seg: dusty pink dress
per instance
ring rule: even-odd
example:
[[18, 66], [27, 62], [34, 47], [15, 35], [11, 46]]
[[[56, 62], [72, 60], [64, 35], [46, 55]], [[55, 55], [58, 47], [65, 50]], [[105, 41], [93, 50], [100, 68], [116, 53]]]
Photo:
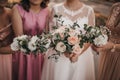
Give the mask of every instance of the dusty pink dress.
[[[98, 79], [96, 80], [120, 80], [120, 48], [116, 46], [113, 52], [112, 49], [108, 47], [108, 48], [100, 52], [100, 58], [98, 74]], [[111, 13], [109, 17], [108, 21], [106, 25], [111, 31], [110, 40], [110, 42], [114, 43], [112, 44], [120, 45], [120, 2], [119, 2], [117, 3], [116, 3], [112, 6], [111, 11]], [[118, 19], [118, 24], [116, 24], [116, 23]]]
[[[11, 75], [12, 77], [11, 73], [12, 67], [12, 54], [0, 54], [0, 80], [12, 80]], [[13, 36], [12, 38], [13, 35], [11, 27], [11, 24], [9, 24], [9, 25], [1, 29], [0, 30], [0, 48], [3, 47], [7, 46], [12, 42]]]
[[[43, 63], [43, 55], [40, 54], [36, 56], [32, 55], [34, 54], [26, 55], [21, 52], [15, 52], [17, 53], [13, 54], [13, 58], [12, 58], [13, 63], [12, 67], [13, 71], [13, 80], [41, 80], [41, 75]], [[39, 35], [44, 31], [46, 24], [48, 13], [48, 8], [46, 8], [42, 9], [39, 13], [35, 13], [31, 11], [28, 12], [23, 9], [20, 5], [16, 5], [17, 9], [18, 7], [18, 12], [19, 12], [23, 22], [23, 28], [24, 34], [29, 35]]]

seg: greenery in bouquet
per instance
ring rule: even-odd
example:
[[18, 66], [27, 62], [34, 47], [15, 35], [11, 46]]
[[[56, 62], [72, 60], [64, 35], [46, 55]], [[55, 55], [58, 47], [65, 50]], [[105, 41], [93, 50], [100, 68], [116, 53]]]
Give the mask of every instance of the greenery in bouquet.
[[12, 44], [11, 45], [11, 49], [14, 51], [18, 51], [25, 52], [26, 53], [30, 51], [28, 47], [28, 43], [30, 40], [30, 36], [24, 35], [16, 37], [15, 37]]
[[80, 31], [78, 31], [70, 27], [71, 28], [64, 27], [66, 26], [61, 26], [61, 27], [57, 29], [52, 33], [51, 46], [57, 53], [57, 54], [54, 54], [49, 57], [49, 58], [53, 57], [51, 58], [56, 58], [56, 60], [58, 55], [60, 56], [62, 54], [67, 53], [71, 54], [72, 53], [78, 54], [81, 53], [82, 49], [83, 49], [83, 45], [80, 45], [81, 38]]
[[58, 59], [60, 55], [65, 53], [69, 54], [76, 53], [74, 54], [79, 54], [81, 53], [83, 49], [84, 42], [82, 42], [83, 44], [81, 44], [81, 34], [82, 32], [80, 30], [76, 29], [76, 25], [78, 27], [80, 27], [77, 23], [76, 21], [73, 25], [65, 26], [63, 25], [64, 21], [60, 18], [63, 16], [59, 15], [56, 15], [54, 16], [56, 20], [56, 24], [57, 25], [53, 26], [53, 32], [50, 34], [52, 35], [51, 40], [51, 46], [56, 52], [56, 54], [53, 54], [47, 58], [53, 58]]
[[11, 45], [11, 49], [14, 51], [20, 51], [26, 54], [31, 54], [29, 53], [35, 54], [35, 55], [39, 53], [43, 53], [46, 52], [50, 45], [51, 41], [48, 37], [49, 34], [45, 35], [46, 34], [43, 34], [38, 36], [36, 35], [31, 37], [31, 36], [24, 35], [16, 37], [15, 39], [14, 37], [13, 43]]
[[103, 26], [90, 26], [86, 24], [83, 26], [81, 27], [84, 27], [84, 30], [80, 30], [77, 28], [80, 28], [79, 24], [76, 22], [72, 24], [74, 25], [68, 25], [70, 26], [66, 25], [68, 26], [63, 25], [64, 22], [65, 21], [60, 18], [63, 16], [59, 15], [55, 15], [54, 18], [56, 22], [54, 27], [53, 25], [53, 32], [50, 34], [52, 34], [51, 41], [51, 46], [56, 52], [56, 54], [51, 54], [53, 55], [49, 56], [49, 58], [53, 58], [58, 59], [60, 55], [65, 53], [70, 54], [74, 53], [76, 54], [80, 54], [82, 51], [84, 47], [85, 42], [86, 43], [90, 43], [93, 44], [97, 46], [101, 46], [106, 44], [108, 42], [108, 38], [110, 34], [110, 30], [107, 27]]
[[[102, 46], [106, 44], [108, 42], [109, 36], [111, 33], [109, 29], [105, 26], [89, 26], [85, 24], [84, 27], [85, 32], [86, 33], [82, 34], [81, 38], [82, 36], [82, 41], [80, 42], [82, 42], [86, 41], [88, 43], [89, 42], [95, 45], [96, 46]], [[81, 43], [81, 44], [82, 44], [83, 43]]]

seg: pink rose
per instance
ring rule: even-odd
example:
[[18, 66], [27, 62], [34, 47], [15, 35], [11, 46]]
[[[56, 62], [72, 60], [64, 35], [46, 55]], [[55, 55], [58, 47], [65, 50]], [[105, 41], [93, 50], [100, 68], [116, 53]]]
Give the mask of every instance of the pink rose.
[[79, 42], [79, 38], [76, 36], [69, 36], [71, 37], [67, 37], [69, 38], [67, 39], [69, 44], [72, 45], [78, 44]]
[[79, 44], [76, 44], [75, 47], [74, 45], [72, 49], [74, 50], [72, 52], [76, 54], [80, 54], [82, 51], [84, 49], [80, 47]]

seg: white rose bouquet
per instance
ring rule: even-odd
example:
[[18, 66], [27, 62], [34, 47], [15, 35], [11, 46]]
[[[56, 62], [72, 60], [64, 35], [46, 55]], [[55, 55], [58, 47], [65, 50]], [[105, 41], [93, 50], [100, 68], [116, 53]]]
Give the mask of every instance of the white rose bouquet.
[[29, 52], [28, 45], [29, 40], [30, 42], [30, 37], [29, 37], [26, 35], [21, 35], [23, 36], [19, 36], [15, 38], [14, 37], [13, 43], [11, 45], [11, 49], [14, 51], [20, 51], [25, 53]]
[[33, 53], [31, 54], [43, 53], [47, 51], [50, 46], [51, 40], [50, 40], [48, 35], [50, 34], [44, 35], [46, 34], [43, 34], [39, 36], [36, 35], [31, 37], [31, 36], [24, 35], [16, 37], [15, 39], [14, 37], [13, 43], [11, 45], [11, 49], [14, 51], [20, 51], [26, 53], [24, 54], [28, 54]]
[[84, 26], [85, 34], [82, 35], [83, 42], [84, 41], [89, 42], [94, 44], [94, 45], [99, 47], [104, 45], [107, 44], [109, 38], [108, 38], [111, 32], [110, 31], [107, 27], [103, 26], [97, 26], [99, 27], [93, 26], [89, 26], [85, 24]]

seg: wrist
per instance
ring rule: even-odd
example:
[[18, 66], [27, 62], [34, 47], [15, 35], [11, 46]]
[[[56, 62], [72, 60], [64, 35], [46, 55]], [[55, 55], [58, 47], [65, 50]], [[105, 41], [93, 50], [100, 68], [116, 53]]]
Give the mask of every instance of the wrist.
[[115, 52], [116, 48], [116, 44], [113, 44], [111, 50], [111, 52]]

